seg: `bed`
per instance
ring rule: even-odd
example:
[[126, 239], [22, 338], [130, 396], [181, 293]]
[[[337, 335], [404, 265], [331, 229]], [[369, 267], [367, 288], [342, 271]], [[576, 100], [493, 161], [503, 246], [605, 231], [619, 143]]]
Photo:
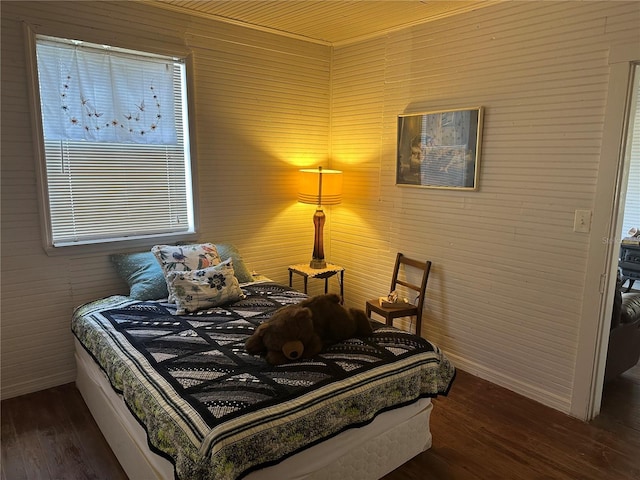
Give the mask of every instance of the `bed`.
[[[269, 365], [262, 357], [250, 355], [243, 349], [246, 338], [278, 308], [302, 301], [306, 295], [268, 280], [238, 282], [241, 297], [212, 306], [182, 311], [180, 301], [171, 304], [167, 299], [140, 299], [116, 294], [84, 305], [75, 310], [71, 323], [76, 345], [77, 386], [100, 428], [128, 476], [133, 479], [329, 479], [377, 479], [431, 446], [429, 423], [432, 396], [448, 394], [456, 371], [437, 346], [422, 338], [374, 321], [372, 335], [334, 344], [312, 359], [278, 366]], [[236, 259], [237, 270], [241, 269], [241, 260]], [[238, 280], [252, 280], [240, 274]]]

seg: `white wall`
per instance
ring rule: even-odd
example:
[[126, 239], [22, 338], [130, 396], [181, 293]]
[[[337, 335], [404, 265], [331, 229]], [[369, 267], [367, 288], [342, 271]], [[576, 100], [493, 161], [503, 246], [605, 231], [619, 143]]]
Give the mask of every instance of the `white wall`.
[[[575, 209], [594, 209], [595, 188], [601, 160], [600, 150], [609, 75], [608, 56], [611, 46], [634, 42], [640, 46], [640, 4], [632, 2], [510, 2], [412, 28], [373, 40], [335, 48], [332, 71], [332, 155], [335, 167], [347, 171], [345, 203], [333, 210], [333, 259], [348, 266], [347, 299], [355, 304], [386, 293], [395, 252], [434, 261], [422, 333], [440, 345], [460, 367], [566, 412], [571, 410], [584, 293], [589, 243], [602, 240], [573, 230]], [[480, 105], [486, 108], [478, 192], [468, 192], [395, 187], [396, 115]]]
[[2, 398], [6, 398], [75, 380], [70, 319], [74, 306], [114, 293], [126, 293], [126, 286], [117, 278], [106, 254], [48, 257], [43, 250], [40, 229], [35, 170], [24, 51], [23, 22], [41, 33], [136, 49], [184, 51], [193, 55], [198, 176], [200, 207], [201, 240], [236, 243], [250, 267], [284, 283], [287, 279], [287, 265], [311, 258], [313, 237], [313, 206], [296, 203], [297, 168], [326, 164], [328, 144], [330, 48], [220, 23], [193, 18], [131, 2], [2, 2], [2, 341]]
[[[193, 51], [194, 61], [202, 240], [236, 242], [252, 267], [280, 281], [286, 281], [286, 265], [308, 260], [312, 238], [312, 208], [295, 203], [295, 171], [299, 166], [328, 165], [345, 170], [344, 203], [328, 209], [329, 227], [325, 240], [328, 259], [347, 267], [345, 291], [348, 305], [362, 307], [365, 299], [386, 293], [395, 252], [434, 261], [422, 334], [438, 343], [461, 367], [566, 412], [570, 410], [590, 242], [600, 240], [572, 230], [574, 209], [593, 209], [608, 79], [608, 51], [614, 45], [640, 41], [640, 4], [633, 2], [510, 2], [353, 44], [327, 47], [180, 15], [129, 2], [2, 2], [2, 397], [7, 397], [74, 380], [69, 318], [74, 305], [124, 289], [104, 255], [46, 257], [41, 245], [21, 24], [28, 21], [38, 32], [71, 36], [132, 48], [172, 47]], [[403, 188], [394, 186], [397, 114], [479, 105], [486, 107], [479, 192]]]

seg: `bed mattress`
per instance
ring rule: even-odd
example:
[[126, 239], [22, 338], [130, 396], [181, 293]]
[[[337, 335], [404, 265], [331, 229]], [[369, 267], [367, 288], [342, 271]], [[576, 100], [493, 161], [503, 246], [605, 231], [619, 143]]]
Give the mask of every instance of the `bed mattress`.
[[[432, 436], [429, 427], [430, 415], [433, 407], [430, 398], [422, 398], [407, 406], [382, 413], [369, 424], [362, 427], [347, 430], [336, 436], [302, 451], [275, 465], [255, 471], [247, 475], [245, 480], [322, 480], [339, 478], [343, 480], [374, 480], [382, 477], [431, 446]], [[96, 421], [123, 468], [131, 479], [160, 480], [170, 480], [174, 478], [174, 465], [167, 459], [151, 451], [148, 446], [146, 432], [127, 408], [121, 396], [114, 391], [104, 373], [79, 342], [75, 339], [75, 354], [77, 369], [76, 384]]]
[[[80, 345], [105, 374], [110, 385], [145, 431], [149, 448], [172, 463], [177, 478], [222, 479], [250, 478], [250, 474], [293, 457], [328, 440], [372, 424], [383, 414], [411, 405], [424, 412], [417, 400], [447, 393], [455, 373], [453, 366], [436, 346], [421, 338], [381, 324], [375, 325], [372, 336], [348, 340], [330, 347], [313, 359], [275, 367], [267, 364], [262, 358], [250, 355], [243, 348], [246, 338], [279, 307], [301, 301], [306, 296], [287, 287], [267, 282], [242, 286], [246, 297], [234, 304], [186, 315], [176, 315], [172, 305], [161, 302], [141, 302], [118, 296], [87, 304], [75, 311], [72, 329]], [[427, 428], [420, 449], [430, 441]]]

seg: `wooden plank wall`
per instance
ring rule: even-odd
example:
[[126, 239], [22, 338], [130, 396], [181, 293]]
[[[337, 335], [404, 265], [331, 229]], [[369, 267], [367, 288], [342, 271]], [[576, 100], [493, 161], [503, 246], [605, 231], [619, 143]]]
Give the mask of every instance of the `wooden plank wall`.
[[[608, 51], [614, 45], [640, 41], [640, 10], [637, 3], [601, 2], [508, 2], [391, 34], [384, 37], [334, 48], [332, 72], [332, 156], [335, 167], [346, 171], [345, 202], [333, 210], [332, 254], [350, 272], [346, 295], [350, 303], [361, 305], [366, 298], [386, 294], [395, 252], [434, 261], [422, 333], [442, 347], [460, 367], [566, 412], [570, 409], [590, 234], [573, 232], [574, 210], [593, 209], [608, 81]], [[396, 123], [398, 114], [477, 106], [486, 108], [478, 192], [469, 192], [395, 187]]]
[[313, 236], [313, 207], [296, 202], [297, 169], [327, 163], [329, 123], [329, 89], [330, 47], [182, 15], [131, 2], [2, 2], [2, 398], [10, 397], [75, 380], [70, 317], [75, 306], [90, 300], [128, 291], [116, 276], [107, 254], [47, 256], [42, 247], [29, 105], [22, 24], [27, 23], [37, 32], [136, 49], [191, 53], [194, 60], [194, 92], [200, 213], [200, 240], [236, 243], [250, 268], [282, 282], [287, 281], [287, 265], [311, 259]]
[[[201, 240], [236, 242], [251, 267], [279, 281], [286, 281], [286, 265], [307, 260], [311, 251], [313, 207], [295, 203], [296, 171], [300, 166], [327, 165], [345, 170], [344, 203], [327, 209], [329, 224], [325, 233], [327, 258], [346, 267], [346, 304], [361, 307], [366, 298], [386, 294], [396, 251], [434, 261], [422, 334], [436, 341], [462, 368], [563, 411], [569, 412], [590, 236], [572, 232], [574, 209], [593, 209], [608, 78], [608, 51], [612, 46], [639, 41], [640, 6], [635, 2], [510, 2], [355, 43], [328, 47], [165, 11], [130, 2], [2, 2], [2, 398], [74, 380], [69, 316], [77, 304], [126, 289], [112, 271], [107, 254], [47, 257], [42, 247], [24, 60], [23, 21], [41, 32], [136, 48], [187, 50], [194, 55]], [[394, 186], [397, 114], [478, 105], [486, 107], [479, 192], [461, 192], [404, 188]]]

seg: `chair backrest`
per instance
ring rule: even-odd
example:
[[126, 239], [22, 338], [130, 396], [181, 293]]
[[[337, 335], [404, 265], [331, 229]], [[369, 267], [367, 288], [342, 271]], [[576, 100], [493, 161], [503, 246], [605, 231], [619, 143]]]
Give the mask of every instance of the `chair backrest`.
[[[398, 252], [396, 259], [391, 286], [391, 291], [395, 291], [398, 284], [418, 292], [418, 301], [417, 306], [418, 310], [418, 314], [421, 318], [424, 303], [427, 284], [431, 266], [431, 261], [427, 261], [423, 262], [405, 257], [402, 253]], [[420, 285], [417, 285], [406, 280], [399, 279], [402, 264], [405, 266], [405, 279], [406, 277], [406, 265], [423, 271], [422, 278]]]

